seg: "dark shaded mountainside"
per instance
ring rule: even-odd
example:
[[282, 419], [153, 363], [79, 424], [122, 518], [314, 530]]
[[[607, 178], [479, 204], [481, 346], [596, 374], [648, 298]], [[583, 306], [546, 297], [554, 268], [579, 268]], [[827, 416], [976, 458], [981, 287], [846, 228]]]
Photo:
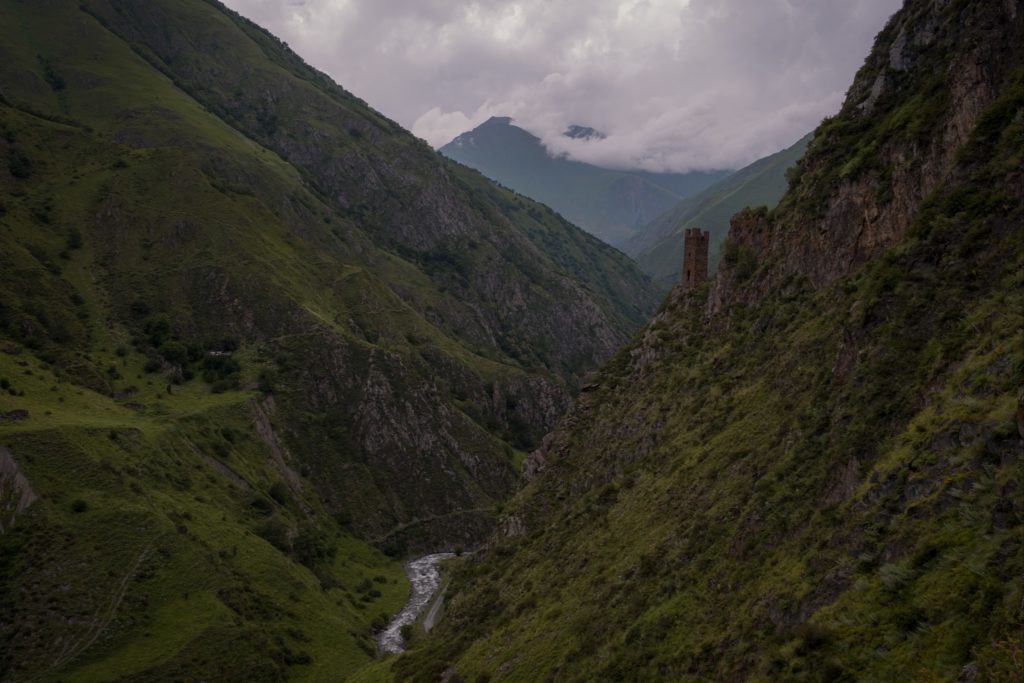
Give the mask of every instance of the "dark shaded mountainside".
[[773, 209], [784, 195], [788, 185], [786, 172], [795, 166], [806, 150], [812, 136], [809, 134], [789, 147], [755, 162], [683, 201], [648, 224], [621, 246], [624, 252], [634, 258], [641, 268], [658, 282], [669, 287], [679, 282], [683, 259], [684, 234], [687, 229], [698, 228], [710, 232], [709, 264], [710, 272], [714, 272], [721, 257], [721, 247], [727, 235], [731, 217], [744, 208], [765, 206]]
[[0, 680], [119, 680], [329, 678], [351, 672], [374, 656], [370, 630], [401, 605], [407, 588], [397, 556], [420, 549], [475, 543], [491, 530], [496, 508], [514, 486], [518, 464], [565, 409], [582, 373], [611, 355], [654, 310], [655, 290], [626, 257], [537, 205], [440, 156], [303, 62], [272, 36], [211, 0], [3, 0], [0, 11]]
[[526, 487], [505, 509], [501, 533], [485, 551], [455, 568], [444, 622], [380, 675], [401, 680], [582, 681], [1021, 681], [1024, 674], [1024, 505], [1024, 407], [1020, 396], [1024, 357], [1024, 8], [1018, 1], [908, 0], [878, 37], [839, 114], [821, 124], [776, 210], [743, 213], [734, 218], [720, 269], [712, 282], [686, 293], [677, 288], [638, 340], [624, 348], [587, 383], [577, 404], [526, 463]]
[[[476, 128], [459, 136], [438, 150], [444, 155], [477, 170], [500, 183], [556, 210], [568, 219], [609, 244], [620, 246], [648, 223], [687, 197], [704, 189], [727, 175], [729, 171], [695, 171], [687, 173], [656, 173], [607, 169], [562, 157], [552, 157], [539, 138], [512, 123], [510, 117], [493, 117]], [[572, 125], [566, 133], [568, 137], [587, 139], [604, 137], [592, 129]]]

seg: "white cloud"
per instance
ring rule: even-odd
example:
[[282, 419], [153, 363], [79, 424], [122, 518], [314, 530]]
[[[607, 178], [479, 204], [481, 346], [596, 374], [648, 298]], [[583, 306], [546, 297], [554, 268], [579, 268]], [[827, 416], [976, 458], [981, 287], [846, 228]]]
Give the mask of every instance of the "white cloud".
[[[678, 170], [737, 167], [790, 144], [839, 107], [842, 95], [889, 15], [899, 7], [897, 0], [278, 0], [227, 0], [227, 4], [277, 34], [313, 65], [436, 147], [494, 115], [508, 115], [543, 139], [551, 150], [605, 165]], [[567, 140], [559, 135], [572, 122], [592, 126], [608, 134], [605, 140]]]

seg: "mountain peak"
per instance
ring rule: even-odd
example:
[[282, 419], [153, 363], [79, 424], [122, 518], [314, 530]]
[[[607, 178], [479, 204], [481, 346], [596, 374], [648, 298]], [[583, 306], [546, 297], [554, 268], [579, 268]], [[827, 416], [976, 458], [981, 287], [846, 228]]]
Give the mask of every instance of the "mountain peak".
[[[704, 189], [726, 174], [718, 171], [681, 174], [669, 173], [651, 174], [640, 171], [609, 169], [571, 159], [566, 155], [548, 149], [540, 138], [515, 124], [511, 117], [491, 117], [472, 130], [460, 135], [439, 150], [442, 154], [473, 168], [517, 192], [548, 205], [574, 223], [610, 244], [620, 244], [633, 235], [636, 230], [674, 206], [683, 198]], [[572, 124], [564, 133], [568, 137], [585, 140], [605, 138], [604, 134], [590, 127]]]
[[587, 140], [598, 139], [605, 139], [607, 136], [603, 133], [591, 127], [572, 124], [566, 130], [563, 134], [564, 137]]
[[512, 117], [506, 116], [493, 116], [478, 127], [493, 126], [512, 126]]

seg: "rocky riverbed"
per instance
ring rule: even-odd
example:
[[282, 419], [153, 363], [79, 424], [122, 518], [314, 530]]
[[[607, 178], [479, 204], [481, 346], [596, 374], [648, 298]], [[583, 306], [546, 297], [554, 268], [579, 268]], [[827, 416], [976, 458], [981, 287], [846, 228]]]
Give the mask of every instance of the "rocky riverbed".
[[402, 610], [390, 621], [388, 625], [378, 636], [378, 647], [382, 653], [399, 653], [405, 649], [405, 643], [400, 631], [404, 625], [413, 624], [428, 604], [440, 585], [440, 574], [438, 566], [441, 561], [454, 557], [455, 553], [435, 553], [409, 562], [406, 566], [406, 572], [412, 587], [411, 595]]

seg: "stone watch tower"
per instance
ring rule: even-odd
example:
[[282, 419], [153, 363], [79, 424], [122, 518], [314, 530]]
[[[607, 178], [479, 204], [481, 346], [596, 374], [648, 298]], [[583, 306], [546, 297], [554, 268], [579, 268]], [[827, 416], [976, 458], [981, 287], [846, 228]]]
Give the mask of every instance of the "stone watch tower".
[[684, 290], [689, 290], [698, 286], [707, 279], [708, 269], [709, 232], [703, 231], [698, 228], [685, 229], [682, 283]]

